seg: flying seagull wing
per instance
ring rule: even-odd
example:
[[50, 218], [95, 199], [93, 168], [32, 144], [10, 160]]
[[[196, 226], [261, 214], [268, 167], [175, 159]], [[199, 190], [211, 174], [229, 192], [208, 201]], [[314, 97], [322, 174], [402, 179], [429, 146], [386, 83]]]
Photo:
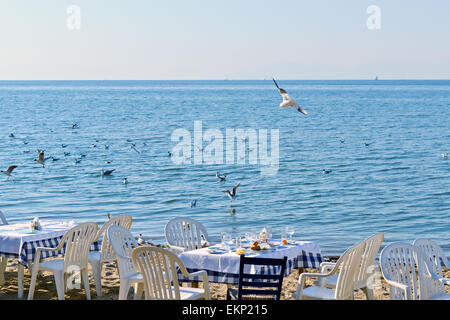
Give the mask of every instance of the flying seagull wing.
[[222, 190], [222, 192], [226, 193], [228, 197], [232, 200], [233, 199], [232, 195], [229, 190]]
[[232, 194], [235, 196], [237, 192], [237, 190], [240, 184], [240, 183], [241, 182], [237, 183], [234, 187], [232, 191]]
[[13, 165], [9, 166], [6, 172], [11, 173], [12, 173], [15, 168], [17, 168], [17, 165]]

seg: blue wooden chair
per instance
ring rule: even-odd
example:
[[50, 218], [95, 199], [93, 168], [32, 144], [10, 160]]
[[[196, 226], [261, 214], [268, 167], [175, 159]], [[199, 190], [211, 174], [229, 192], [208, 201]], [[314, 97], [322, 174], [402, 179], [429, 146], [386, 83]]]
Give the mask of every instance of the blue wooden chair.
[[[239, 281], [237, 289], [229, 288], [227, 291], [227, 300], [258, 300], [269, 299], [280, 300], [281, 291], [287, 260], [286, 255], [283, 259], [265, 258], [257, 258], [245, 257], [245, 255], [241, 255], [240, 258]], [[275, 271], [279, 271], [279, 273], [273, 274], [250, 274], [244, 272], [246, 265], [265, 266]]]

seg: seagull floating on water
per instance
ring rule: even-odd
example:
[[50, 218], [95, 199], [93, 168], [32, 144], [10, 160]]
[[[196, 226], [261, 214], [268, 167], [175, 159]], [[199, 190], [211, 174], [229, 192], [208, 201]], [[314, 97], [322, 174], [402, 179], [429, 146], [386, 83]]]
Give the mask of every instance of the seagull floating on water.
[[298, 111], [306, 115], [307, 113], [307, 111], [301, 108], [295, 100], [291, 97], [289, 95], [286, 90], [283, 89], [278, 86], [278, 85], [274, 78], [273, 81], [278, 89], [283, 99], [283, 101], [280, 105], [280, 107], [292, 107]]
[[8, 176], [9, 177], [11, 177], [11, 175], [14, 169], [18, 167], [17, 165], [11, 165], [11, 167], [10, 165], [6, 171], [1, 170], [0, 173], [2, 173]]
[[110, 170], [106, 170], [102, 169], [101, 171], [101, 175], [104, 176], [108, 176], [112, 174], [115, 170], [115, 169]]
[[11, 138], [15, 138], [15, 135], [12, 133], [10, 133], [9, 137]]
[[322, 173], [323, 171], [323, 174], [328, 174], [332, 172], [332, 170], [327, 170], [323, 169]]
[[222, 175], [221, 176], [219, 172], [216, 172], [216, 177], [220, 179], [220, 181], [225, 181], [226, 179], [226, 175], [224, 174]]
[[72, 125], [72, 129], [78, 129], [79, 128], [78, 123], [77, 125], [76, 123]]
[[365, 143], [367, 142], [364, 143], [366, 147], [370, 145], [372, 143]]
[[123, 179], [123, 184], [126, 184], [124, 185], [128, 184], [128, 181], [126, 177]]
[[222, 190], [222, 192], [226, 193], [231, 200], [232, 202], [237, 196], [237, 190], [240, 184], [240, 183], [241, 182], [237, 183], [234, 187], [231, 192], [228, 190]]
[[173, 153], [169, 151], [168, 152], [168, 156], [171, 157], [173, 156]]
[[441, 154], [441, 157], [444, 159], [448, 159], [448, 153], [443, 154], [445, 153]]

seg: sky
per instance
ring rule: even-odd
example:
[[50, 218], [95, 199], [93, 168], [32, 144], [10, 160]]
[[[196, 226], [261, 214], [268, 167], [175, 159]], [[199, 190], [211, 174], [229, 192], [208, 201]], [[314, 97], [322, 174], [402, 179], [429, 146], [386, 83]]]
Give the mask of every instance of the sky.
[[[131, 1], [117, 0], [0, 0], [0, 80], [100, 80], [265, 79], [273, 76], [279, 79], [373, 79], [376, 75], [381, 79], [450, 79], [450, 0], [345, 0], [269, 0], [135, 0]], [[367, 22], [374, 12], [367, 13], [367, 8], [372, 5], [379, 7], [379, 29], [368, 29]], [[74, 14], [66, 10], [72, 5], [79, 7], [79, 29], [73, 28]]]

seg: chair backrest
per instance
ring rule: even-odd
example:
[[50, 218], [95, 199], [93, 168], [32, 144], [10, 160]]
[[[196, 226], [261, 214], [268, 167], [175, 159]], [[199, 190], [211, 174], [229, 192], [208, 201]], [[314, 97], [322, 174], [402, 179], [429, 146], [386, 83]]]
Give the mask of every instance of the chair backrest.
[[202, 247], [202, 240], [207, 240], [208, 238], [207, 232], [205, 227], [199, 222], [193, 219], [189, 218], [183, 218], [179, 217], [171, 220], [166, 224], [165, 229], [165, 237], [167, 242], [170, 246], [174, 246], [184, 248], [186, 251], [198, 249]]
[[337, 300], [352, 299], [353, 297], [354, 286], [361, 263], [362, 256], [366, 243], [367, 242], [363, 241], [346, 250], [340, 257], [337, 261], [335, 265], [335, 269], [339, 269], [339, 273], [336, 285], [335, 294], [335, 299]]
[[76, 226], [66, 232], [61, 241], [65, 241], [64, 266], [64, 271], [68, 271], [73, 270], [74, 267], [78, 267], [80, 269], [84, 269], [88, 267], [88, 257], [91, 245], [96, 236], [98, 228], [97, 224], [93, 222], [88, 222]]
[[[237, 300], [242, 300], [243, 297], [248, 296], [268, 296], [272, 299], [276, 300], [280, 300], [282, 285], [286, 267], [287, 259], [286, 255], [283, 259], [263, 258], [255, 258], [247, 257], [241, 254], [240, 259], [239, 279]], [[251, 274], [250, 271], [256, 269], [250, 266], [262, 266], [267, 267], [271, 270], [270, 274]]]
[[177, 271], [177, 265], [186, 274], [186, 270], [181, 260], [173, 253], [167, 250], [160, 248], [145, 245], [134, 249], [132, 253], [132, 259], [137, 271], [143, 274], [145, 298], [148, 300], [181, 300]]
[[369, 267], [375, 264], [375, 260], [381, 245], [384, 239], [384, 233], [380, 233], [371, 236], [365, 240], [365, 246], [363, 254], [361, 260], [361, 264], [356, 277], [356, 281], [366, 284], [369, 277], [372, 273], [369, 269]]
[[115, 225], [123, 226], [127, 229], [131, 228], [132, 221], [132, 217], [128, 215], [123, 215], [111, 218], [106, 222], [103, 225], [100, 229], [97, 235], [97, 240], [103, 235], [100, 254], [100, 261], [104, 262], [109, 261], [114, 261], [116, 256], [114, 251], [111, 246], [107, 234], [107, 232], [110, 226]]
[[424, 260], [419, 257], [421, 249], [411, 244], [405, 243], [397, 242], [389, 245], [384, 248], [381, 253], [380, 260], [381, 271], [384, 278], [389, 281], [393, 281], [407, 286], [406, 294], [402, 289], [391, 285], [390, 288], [390, 296], [391, 300], [418, 300], [422, 295], [420, 291], [421, 274], [424, 268]]
[[0, 222], [4, 225], [8, 225], [8, 222], [5, 215], [4, 215], [2, 211], [0, 211]]
[[441, 247], [434, 241], [427, 239], [421, 238], [417, 238], [412, 244], [421, 248], [432, 263], [435, 268], [435, 272], [438, 276], [443, 277], [444, 275], [444, 271], [442, 267], [443, 265], [445, 268], [445, 270], [450, 269], [450, 266], [446, 257]]
[[132, 260], [132, 252], [134, 248], [139, 247], [134, 237], [129, 230], [121, 226], [117, 225], [113, 225], [108, 228], [107, 232], [107, 236], [112, 248], [116, 255], [119, 269], [119, 273], [121, 277], [125, 277], [131, 274], [135, 274], [137, 272]]

